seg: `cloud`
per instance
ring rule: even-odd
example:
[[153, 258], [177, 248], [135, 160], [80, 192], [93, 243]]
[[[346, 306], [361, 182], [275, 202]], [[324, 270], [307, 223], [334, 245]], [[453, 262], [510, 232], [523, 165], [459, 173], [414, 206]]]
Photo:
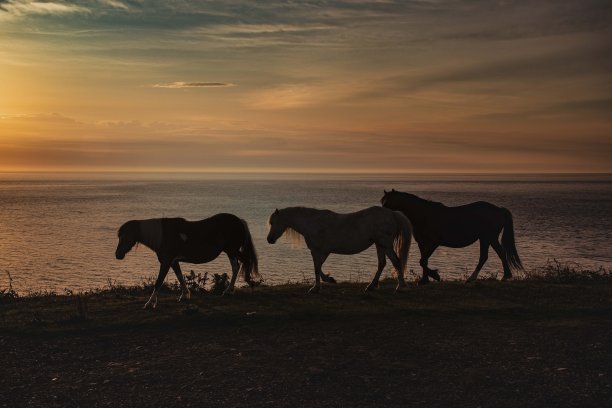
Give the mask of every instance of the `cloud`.
[[290, 33], [299, 32], [297, 33], [328, 29], [332, 27], [324, 25], [301, 25], [279, 24], [236, 24], [234, 25], [218, 25], [204, 29], [201, 31], [212, 34], [224, 34], [228, 35], [232, 34], [239, 35], [252, 35], [278, 33]]
[[478, 119], [489, 120], [495, 122], [502, 120], [524, 120], [528, 119], [535, 120], [542, 120], [567, 121], [572, 122], [579, 118], [592, 120], [599, 119], [605, 120], [609, 115], [612, 110], [612, 98], [594, 98], [596, 99], [574, 100], [537, 107], [529, 110], [518, 110], [502, 112], [497, 112], [474, 115], [474, 119]]
[[232, 83], [212, 82], [184, 82], [180, 81], [178, 82], [155, 84], [151, 87], [156, 88], [178, 89], [189, 88], [212, 88], [231, 87], [236, 85]]
[[[609, 44], [584, 44], [579, 47], [575, 46], [542, 52], [540, 48], [525, 50], [517, 55], [499, 57], [495, 55], [476, 58], [467, 63], [450, 58], [446, 64], [425, 69], [419, 69], [409, 73], [376, 77], [372, 79], [369, 85], [346, 95], [346, 100], [372, 100], [392, 98], [425, 98], [440, 91], [444, 97], [437, 102], [457, 103], [457, 97], [464, 105], [470, 96], [481, 95], [495, 96], [524, 94], [530, 92], [539, 99], [557, 99], [572, 81], [588, 81], [592, 84], [602, 80], [609, 81], [612, 65], [611, 48]], [[584, 88], [585, 94], [579, 97], [593, 99], [595, 91]], [[545, 83], [549, 88], [544, 92], [540, 92]]]
[[130, 7], [122, 2], [117, 0], [101, 0], [101, 3], [107, 6], [117, 9], [126, 10], [126, 11], [130, 9]]
[[[30, 139], [33, 152], [40, 136], [52, 152], [74, 151], [72, 160], [85, 167], [89, 160], [78, 156], [79, 150], [114, 150], [105, 159], [112, 165], [129, 165], [130, 150], [143, 151], [140, 162], [181, 166], [186, 153], [190, 167], [203, 162], [216, 166], [236, 161], [233, 153], [241, 156], [238, 166], [357, 167], [366, 162], [372, 168], [396, 165], [429, 168], [450, 168], [445, 161], [453, 155], [464, 161], [466, 170], [475, 162], [512, 153], [509, 159], [489, 168], [523, 168], [513, 163], [525, 151], [551, 155], [549, 168], [564, 169], [567, 163], [556, 148], [581, 151], [585, 167], [606, 148], [589, 148], [597, 141], [609, 145], [610, 83], [612, 64], [610, 0], [535, 0], [528, 2], [477, 0], [415, 0], [395, 1], [341, 0], [286, 1], [218, 0], [0, 0], [0, 58], [6, 78], [7, 112], [22, 113], [21, 107], [29, 106], [36, 111], [63, 112], [95, 122], [93, 126], [70, 123], [57, 116], [21, 116], [22, 124], [17, 116], [0, 116], [0, 139], [23, 143]], [[150, 121], [161, 119], [176, 124], [169, 130], [98, 124], [109, 119]], [[211, 123], [241, 121], [235, 139], [211, 130]], [[189, 120], [202, 121], [201, 129], [187, 129]], [[495, 139], [490, 135], [504, 128], [509, 136]], [[124, 140], [132, 135], [141, 139], [128, 146]], [[78, 144], [89, 137], [99, 140], [98, 144]], [[177, 152], [174, 163], [166, 153], [173, 148]], [[272, 140], [268, 138], [272, 129], [283, 129]], [[302, 137], [291, 137], [291, 130], [304, 131]], [[27, 157], [0, 152], [5, 158]], [[42, 150], [29, 164], [42, 160]], [[66, 145], [53, 144], [66, 136]]]
[[[422, 87], [444, 83], [448, 83], [515, 80], [513, 81], [539, 81], [553, 78], [564, 78], [582, 74], [592, 74], [596, 72], [606, 73], [612, 65], [612, 60], [608, 53], [611, 48], [607, 45], [602, 49], [592, 49], [593, 47], [569, 50], [561, 52], [522, 57], [510, 59], [503, 59], [475, 64], [441, 73], [436, 73], [423, 77], [415, 87]], [[592, 62], [596, 58], [602, 63], [598, 66]]]
[[74, 124], [79, 123], [72, 118], [56, 113], [29, 113], [27, 114], [0, 114], [0, 121], [35, 121], [41, 123], [55, 123]]
[[[456, 171], [557, 170], [561, 168], [568, 170], [609, 171], [610, 144], [602, 137], [583, 130], [581, 139], [556, 134], [543, 138], [532, 132], [515, 133], [503, 129], [491, 132], [426, 131], [412, 128], [388, 132], [377, 129], [362, 131], [345, 131], [326, 128], [304, 129], [235, 126], [207, 121], [154, 123], [129, 122], [85, 123], [56, 114], [11, 115], [0, 121], [0, 169], [74, 170], [119, 169], [142, 170], [152, 169], [197, 170], [227, 170], [230, 162], [232, 171], [254, 169], [299, 170], [308, 171], [326, 169], [339, 170], [432, 171], [437, 170]], [[609, 100], [579, 102], [584, 105], [609, 106]]]
[[90, 9], [86, 7], [75, 4], [49, 1], [49, 2], [21, 0], [0, 0], [0, 9], [11, 14], [20, 16], [30, 14], [46, 15], [55, 14], [89, 13]]

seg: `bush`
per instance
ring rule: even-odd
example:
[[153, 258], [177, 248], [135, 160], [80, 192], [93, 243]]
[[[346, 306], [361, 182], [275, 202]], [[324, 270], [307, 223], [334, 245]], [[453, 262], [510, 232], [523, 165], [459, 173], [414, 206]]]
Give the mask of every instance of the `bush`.
[[185, 279], [187, 287], [192, 293], [198, 293], [202, 294], [207, 292], [206, 288], [206, 284], [208, 280], [208, 274], [206, 271], [202, 276], [201, 272], [196, 274], [192, 269], [189, 274], [185, 275]]
[[552, 259], [547, 261], [545, 265], [532, 270], [524, 272], [524, 280], [531, 281], [543, 281], [561, 283], [592, 282], [608, 280], [612, 280], [612, 271], [606, 269], [602, 267], [598, 269], [594, 270], [585, 269], [576, 263], [562, 263], [556, 259]]
[[229, 284], [229, 278], [226, 272], [221, 275], [216, 273], [213, 276], [213, 283], [211, 291], [215, 294], [222, 294]]

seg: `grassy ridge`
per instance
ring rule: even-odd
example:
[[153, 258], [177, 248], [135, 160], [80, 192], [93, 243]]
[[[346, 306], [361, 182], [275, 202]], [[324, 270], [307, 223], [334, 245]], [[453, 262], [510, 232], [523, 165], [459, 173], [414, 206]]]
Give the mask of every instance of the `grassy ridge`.
[[324, 286], [320, 295], [307, 295], [308, 285], [289, 285], [240, 289], [232, 296], [222, 297], [207, 293], [194, 295], [191, 300], [178, 303], [176, 294], [168, 291], [162, 292], [156, 310], [141, 310], [150, 292], [131, 290], [105, 291], [84, 295], [58, 295], [17, 299], [0, 305], [0, 329], [23, 331], [58, 331], [81, 329], [117, 329], [123, 327], [139, 327], [163, 325], [190, 325], [196, 322], [238, 322], [255, 319], [259, 322], [299, 319], [328, 319], [368, 315], [372, 316], [398, 313], [404, 315], [458, 315], [507, 316], [533, 318], [612, 316], [612, 281], [559, 283], [524, 281], [504, 282], [485, 280], [468, 285], [458, 282], [445, 282], [422, 287], [412, 287], [401, 293], [394, 294], [394, 281], [385, 281], [377, 293], [363, 293], [364, 284], [348, 283]]
[[391, 280], [383, 281], [380, 291], [364, 294], [365, 283], [345, 283], [325, 286], [319, 295], [307, 295], [308, 284], [292, 284], [239, 289], [233, 296], [219, 297], [227, 282], [227, 276], [214, 275], [211, 286], [206, 275], [188, 275], [187, 280], [192, 292], [192, 300], [176, 303], [180, 288], [175, 284], [163, 286], [157, 309], [153, 311], [141, 309], [152, 290], [152, 282], [144, 282], [140, 285], [124, 286], [109, 283], [108, 287], [87, 292], [58, 294], [52, 292], [34, 293], [22, 298], [10, 288], [0, 291], [0, 330], [67, 330], [83, 328], [114, 328], [122, 326], [138, 326], [212, 320], [327, 318], [337, 316], [370, 315], [394, 313], [411, 314], [462, 313], [495, 315], [506, 314], [539, 316], [605, 314], [610, 313], [612, 297], [612, 273], [604, 269], [587, 270], [553, 261], [540, 268], [526, 273], [519, 279], [509, 282], [501, 282], [492, 278], [480, 280], [472, 284], [455, 281], [436, 283], [421, 287], [411, 286], [402, 293], [393, 294], [395, 283]]

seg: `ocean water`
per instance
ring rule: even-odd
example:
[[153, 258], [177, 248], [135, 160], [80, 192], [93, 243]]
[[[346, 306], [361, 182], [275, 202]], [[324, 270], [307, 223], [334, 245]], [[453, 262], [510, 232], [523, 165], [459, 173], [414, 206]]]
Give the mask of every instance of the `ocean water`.
[[[122, 284], [137, 283], [148, 277], [156, 277], [158, 265], [155, 255], [143, 246], [129, 253], [125, 260], [119, 261], [114, 258], [117, 228], [126, 220], [180, 216], [192, 220], [201, 219], [220, 212], [231, 212], [248, 221], [260, 259], [261, 274], [268, 284], [313, 280], [313, 267], [309, 252], [305, 246], [295, 247], [283, 237], [274, 245], [266, 243], [267, 219], [275, 208], [299, 205], [349, 212], [378, 204], [384, 190], [394, 188], [450, 205], [457, 205], [483, 200], [509, 208], [513, 214], [518, 251], [527, 269], [540, 266], [550, 259], [574, 262], [586, 267], [612, 267], [612, 176], [608, 175], [358, 175], [275, 176], [260, 175], [58, 174], [0, 174], [0, 289], [8, 285], [7, 270], [12, 275], [14, 288], [23, 294], [29, 290], [82, 290], [104, 287], [110, 279]], [[374, 247], [354, 256], [330, 255], [323, 269], [339, 280], [368, 281], [376, 270], [376, 253]], [[460, 279], [472, 271], [478, 260], [478, 243], [463, 249], [438, 248], [430, 260], [430, 266], [440, 269], [442, 279]], [[184, 271], [216, 273], [231, 272], [228, 260], [223, 256], [205, 265], [183, 264]], [[501, 262], [491, 249], [489, 259], [480, 276], [502, 275]], [[415, 274], [420, 274], [418, 247], [413, 242], [408, 268]], [[388, 264], [385, 274], [392, 272]]]

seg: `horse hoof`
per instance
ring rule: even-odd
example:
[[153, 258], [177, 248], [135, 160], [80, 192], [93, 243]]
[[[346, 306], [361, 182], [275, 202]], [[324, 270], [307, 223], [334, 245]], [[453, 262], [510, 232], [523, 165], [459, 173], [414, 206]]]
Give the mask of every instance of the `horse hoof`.
[[426, 285], [430, 283], [429, 280], [424, 279], [420, 279], [422, 280], [419, 280], [418, 284], [419, 286]]
[[328, 277], [327, 283], [329, 283], [336, 284], [337, 282], [334, 278], [330, 276], [331, 277]]
[[429, 272], [429, 276], [435, 280], [439, 282], [441, 279], [439, 274], [437, 270], [432, 270]]
[[314, 294], [319, 292], [320, 288], [319, 286], [315, 286], [311, 287], [308, 291], [309, 294]]
[[403, 282], [398, 283], [397, 288], [396, 286], [395, 293], [401, 292], [400, 293], [406, 292], [404, 291], [407, 289], [407, 285], [406, 283], [402, 281]]
[[378, 285], [373, 285], [371, 284], [367, 286], [365, 290], [366, 292], [370, 292], [374, 291], [378, 289]]
[[502, 277], [502, 281], [505, 281], [512, 280], [513, 276], [512, 278], [512, 275], [505, 275]]

